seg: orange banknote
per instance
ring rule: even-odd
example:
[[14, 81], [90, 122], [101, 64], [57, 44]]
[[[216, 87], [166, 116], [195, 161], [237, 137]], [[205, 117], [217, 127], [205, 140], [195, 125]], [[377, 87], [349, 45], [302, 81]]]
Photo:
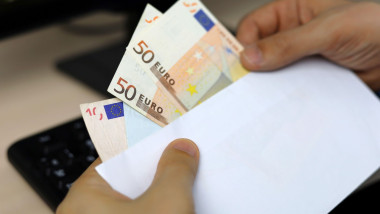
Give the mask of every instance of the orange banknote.
[[233, 36], [218, 22], [201, 2], [195, 0], [191, 1], [182, 0], [173, 5], [153, 26], [137, 35], [127, 48], [127, 50], [150, 76], [156, 85], [164, 91], [175, 105], [182, 111], [187, 111], [245, 75], [248, 71], [241, 66], [239, 57], [242, 47]]

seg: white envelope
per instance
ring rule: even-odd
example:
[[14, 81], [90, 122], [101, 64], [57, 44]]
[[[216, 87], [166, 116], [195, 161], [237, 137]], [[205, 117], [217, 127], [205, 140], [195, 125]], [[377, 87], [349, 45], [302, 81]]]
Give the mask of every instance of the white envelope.
[[225, 89], [172, 123], [143, 140], [129, 150], [97, 167], [99, 174], [116, 190], [132, 198], [136, 198], [148, 188], [153, 178], [158, 161], [165, 147], [175, 138], [189, 138], [198, 144], [201, 154], [200, 165], [193, 191], [197, 214], [224, 213], [326, 213], [331, 210], [377, 169], [380, 163], [380, 102], [371, 91], [350, 71], [318, 58], [310, 58], [276, 72], [258, 73], [251, 73]]

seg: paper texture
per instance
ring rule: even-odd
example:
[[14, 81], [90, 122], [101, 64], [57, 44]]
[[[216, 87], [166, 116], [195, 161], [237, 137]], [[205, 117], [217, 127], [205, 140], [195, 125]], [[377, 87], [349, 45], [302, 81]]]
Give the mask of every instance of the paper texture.
[[[123, 109], [125, 105], [122, 101], [116, 98], [90, 103], [81, 104], [80, 107], [83, 118], [92, 141], [102, 161], [105, 161], [111, 158], [120, 153], [128, 148], [128, 140], [126, 134], [126, 129], [124, 119], [124, 111]], [[133, 120], [133, 118], [128, 118], [129, 120]]]
[[158, 161], [165, 147], [176, 138], [189, 138], [198, 144], [201, 154], [199, 170], [193, 190], [197, 214], [225, 213], [327, 213], [341, 201], [372, 173], [376, 170], [380, 162], [380, 106], [378, 100], [356, 76], [347, 70], [320, 59], [310, 58], [276, 72], [264, 73], [250, 73], [172, 123], [139, 142], [137, 145], [97, 167], [99, 173], [115, 190], [135, 199], [148, 188], [153, 178]]
[[144, 138], [150, 135], [161, 128], [161, 127], [150, 120], [143, 115], [136, 111], [128, 105], [124, 105], [125, 120], [125, 124], [126, 134], [128, 145], [130, 147], [134, 146], [136, 144]]

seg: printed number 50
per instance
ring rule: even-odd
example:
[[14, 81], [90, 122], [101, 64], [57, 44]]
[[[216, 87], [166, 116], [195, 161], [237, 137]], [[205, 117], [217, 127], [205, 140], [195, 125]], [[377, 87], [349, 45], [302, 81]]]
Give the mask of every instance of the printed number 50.
[[117, 93], [121, 94], [125, 93], [125, 98], [130, 101], [134, 99], [136, 95], [137, 91], [136, 92], [136, 87], [133, 85], [129, 85], [125, 88], [123, 84], [122, 83], [123, 81], [126, 85], [127, 84], [129, 83], [124, 79], [120, 77], [117, 83], [121, 88], [121, 90], [116, 90], [116, 88], [114, 88], [114, 91]]
[[145, 63], [150, 63], [154, 58], [154, 52], [152, 50], [148, 50], [144, 51], [144, 47], [143, 47], [144, 45], [147, 49], [148, 47], [148, 46], [142, 39], [138, 44], [139, 50], [138, 50], [135, 48], [132, 49], [138, 54], [142, 54], [142, 61]]

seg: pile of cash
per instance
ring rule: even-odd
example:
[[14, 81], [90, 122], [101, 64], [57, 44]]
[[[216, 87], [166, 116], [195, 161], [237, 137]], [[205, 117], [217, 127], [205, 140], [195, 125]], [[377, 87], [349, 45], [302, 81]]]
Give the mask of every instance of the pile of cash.
[[199, 0], [179, 0], [164, 14], [148, 4], [145, 9], [117, 70], [109, 86], [108, 91], [117, 98], [91, 103], [87, 103], [80, 106], [83, 117], [91, 138], [101, 159], [104, 161], [111, 158], [137, 143], [142, 139], [170, 123], [206, 100], [216, 93], [244, 76], [248, 71], [243, 68], [239, 58], [242, 47], [234, 37], [211, 13]]

